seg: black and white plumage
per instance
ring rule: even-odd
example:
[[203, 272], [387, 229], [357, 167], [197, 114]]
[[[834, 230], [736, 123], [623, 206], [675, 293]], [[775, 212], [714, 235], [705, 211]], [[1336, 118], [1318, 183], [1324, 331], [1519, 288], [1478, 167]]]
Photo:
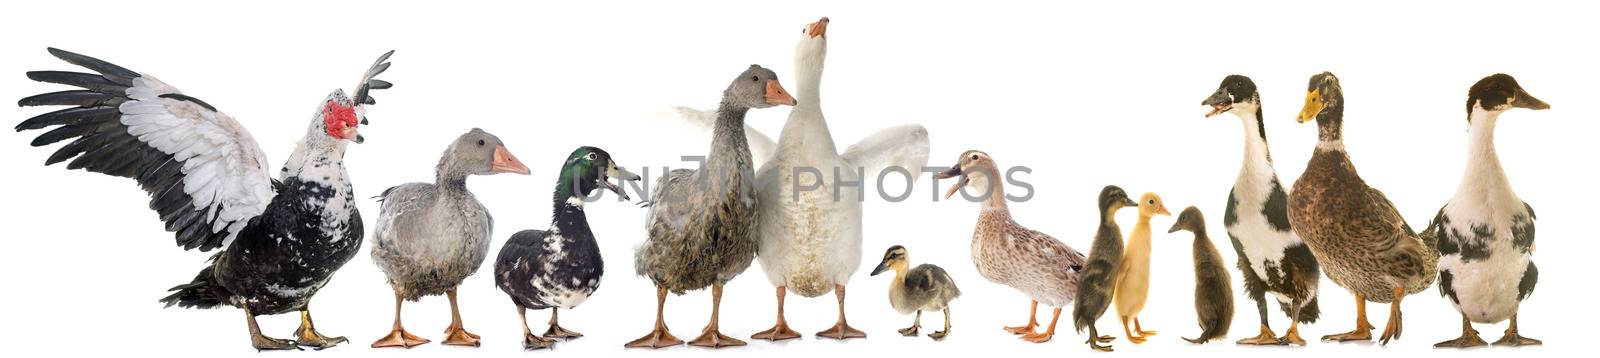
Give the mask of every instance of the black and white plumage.
[[[1240, 344], [1270, 345], [1281, 344], [1306, 344], [1298, 333], [1298, 324], [1315, 322], [1321, 313], [1316, 299], [1321, 275], [1317, 260], [1310, 250], [1290, 226], [1287, 210], [1287, 195], [1275, 172], [1267, 142], [1259, 94], [1253, 80], [1241, 75], [1230, 75], [1225, 78], [1217, 90], [1201, 104], [1212, 107], [1207, 117], [1230, 112], [1240, 119], [1245, 131], [1244, 161], [1230, 194], [1224, 215], [1224, 223], [1235, 251], [1248, 297], [1255, 301], [1261, 328], [1258, 336], [1241, 340]], [[1292, 328], [1280, 339], [1270, 328], [1267, 312], [1267, 293], [1273, 294], [1280, 309], [1290, 318]]]
[[[1471, 323], [1490, 324], [1510, 319], [1515, 322], [1520, 303], [1531, 294], [1538, 280], [1538, 271], [1533, 262], [1535, 211], [1515, 194], [1496, 154], [1493, 136], [1496, 124], [1501, 114], [1514, 108], [1548, 109], [1549, 105], [1526, 93], [1510, 75], [1496, 74], [1482, 79], [1470, 89], [1467, 104], [1469, 131], [1466, 169], [1457, 190], [1451, 200], [1442, 208], [1422, 235], [1428, 240], [1437, 240], [1441, 256], [1439, 260], [1439, 286], [1442, 295], [1448, 298], [1463, 317], [1463, 334], [1460, 338], [1439, 343], [1438, 347], [1468, 347], [1486, 344], [1471, 327]], [[1495, 344], [1513, 345], [1540, 344], [1539, 340], [1519, 336], [1514, 322], [1504, 337]]]
[[555, 188], [554, 207], [551, 225], [548, 230], [524, 230], [513, 235], [500, 250], [494, 268], [495, 285], [507, 294], [523, 315], [527, 309], [552, 309], [551, 327], [541, 336], [532, 335], [523, 318], [525, 349], [547, 348], [554, 342], [548, 338], [575, 338], [583, 335], [561, 328], [557, 322], [556, 310], [573, 308], [582, 303], [599, 288], [604, 265], [597, 241], [587, 221], [584, 206], [594, 191], [603, 188], [614, 192], [624, 200], [629, 199], [622, 187], [608, 181], [613, 177], [625, 180], [640, 180], [638, 176], [616, 165], [608, 152], [594, 147], [581, 147], [574, 151], [564, 163]]
[[[351, 98], [338, 90], [328, 96], [319, 107], [306, 134], [276, 180], [271, 178], [266, 158], [253, 137], [236, 121], [205, 102], [185, 94], [159, 80], [98, 59], [52, 48], [48, 51], [59, 59], [92, 70], [97, 74], [56, 71], [29, 71], [29, 79], [83, 88], [32, 96], [18, 101], [20, 106], [67, 105], [73, 107], [36, 116], [17, 125], [17, 131], [56, 127], [36, 138], [31, 145], [44, 146], [72, 138], [45, 162], [50, 165], [71, 159], [68, 169], [79, 169], [135, 179], [151, 197], [150, 208], [157, 212], [181, 248], [208, 251], [224, 247], [191, 283], [179, 285], [161, 302], [184, 307], [212, 308], [223, 305], [243, 307], [249, 319], [253, 345], [260, 349], [294, 349], [296, 342], [268, 338], [260, 334], [253, 316], [308, 310], [308, 301], [356, 251], [362, 239], [361, 219], [351, 199], [352, 189], [342, 163], [347, 141], [360, 141], [356, 131], [367, 98]], [[344, 340], [322, 336], [311, 326], [308, 315], [303, 315], [298, 344], [327, 348]], [[386, 52], [362, 79], [361, 88], [387, 88], [389, 84], [371, 78], [388, 67]]]

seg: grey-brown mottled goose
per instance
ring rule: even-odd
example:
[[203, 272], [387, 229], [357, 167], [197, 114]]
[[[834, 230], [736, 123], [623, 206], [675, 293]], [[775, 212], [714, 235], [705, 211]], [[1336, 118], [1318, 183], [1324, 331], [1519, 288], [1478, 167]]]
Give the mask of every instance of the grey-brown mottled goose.
[[659, 179], [651, 196], [647, 218], [648, 237], [635, 251], [636, 273], [651, 280], [657, 288], [657, 313], [655, 325], [650, 333], [625, 345], [629, 347], [659, 348], [682, 344], [680, 340], [670, 334], [662, 316], [667, 292], [681, 294], [711, 286], [713, 307], [710, 321], [701, 336], [691, 341], [692, 345], [716, 348], [743, 345], [744, 342], [722, 334], [718, 322], [722, 286], [749, 267], [756, 253], [757, 243], [753, 234], [756, 218], [757, 198], [750, 152], [746, 142], [744, 119], [750, 109], [796, 104], [795, 100], [780, 85], [774, 72], [752, 64], [725, 89], [720, 105], [712, 142], [705, 160], [698, 170], [676, 169]]

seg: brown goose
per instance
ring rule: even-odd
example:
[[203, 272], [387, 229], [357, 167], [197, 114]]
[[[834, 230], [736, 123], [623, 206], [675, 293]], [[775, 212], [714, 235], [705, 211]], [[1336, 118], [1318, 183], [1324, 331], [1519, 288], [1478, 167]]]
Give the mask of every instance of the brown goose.
[[1294, 230], [1307, 244], [1329, 278], [1355, 295], [1357, 306], [1356, 328], [1350, 332], [1325, 336], [1324, 340], [1346, 341], [1371, 339], [1371, 326], [1365, 315], [1365, 302], [1391, 303], [1390, 316], [1381, 340], [1384, 344], [1399, 337], [1402, 331], [1400, 303], [1404, 296], [1417, 293], [1429, 287], [1436, 277], [1439, 254], [1435, 242], [1426, 242], [1416, 234], [1382, 192], [1367, 185], [1357, 173], [1342, 143], [1342, 123], [1344, 100], [1339, 80], [1332, 73], [1324, 72], [1311, 77], [1306, 102], [1297, 119], [1301, 123], [1316, 119], [1319, 130], [1319, 141], [1304, 172], [1296, 181], [1289, 199], [1288, 215]]

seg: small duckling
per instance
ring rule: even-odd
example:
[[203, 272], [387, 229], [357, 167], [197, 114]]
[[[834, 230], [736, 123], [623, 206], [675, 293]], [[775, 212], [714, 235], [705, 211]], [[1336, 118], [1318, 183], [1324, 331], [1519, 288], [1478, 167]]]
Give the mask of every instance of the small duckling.
[[890, 283], [889, 298], [891, 305], [902, 314], [916, 313], [913, 325], [898, 331], [905, 336], [916, 336], [920, 328], [920, 318], [923, 310], [942, 310], [945, 317], [944, 329], [927, 335], [932, 339], [941, 340], [947, 336], [951, 328], [949, 302], [960, 296], [961, 292], [945, 270], [932, 264], [923, 264], [909, 269], [909, 261], [906, 249], [900, 245], [895, 245], [887, 250], [881, 262], [870, 274], [874, 276], [889, 270], [895, 271], [894, 280]]
[[[1149, 222], [1154, 215], [1170, 216], [1170, 212], [1165, 207], [1160, 197], [1153, 193], [1145, 193], [1141, 197], [1138, 209], [1138, 219], [1128, 238], [1114, 289], [1114, 299], [1117, 312], [1129, 341], [1137, 344], [1145, 342], [1148, 336], [1156, 335], [1156, 331], [1147, 331], [1142, 329], [1138, 316], [1147, 301], [1150, 277], [1150, 263], [1152, 230]], [[1129, 330], [1130, 321], [1135, 328]]]
[[1124, 249], [1120, 229], [1115, 220], [1115, 212], [1124, 207], [1138, 207], [1139, 203], [1129, 198], [1124, 190], [1114, 185], [1107, 185], [1098, 196], [1098, 205], [1100, 218], [1095, 238], [1085, 265], [1079, 275], [1079, 285], [1074, 302], [1073, 318], [1076, 330], [1080, 332], [1087, 328], [1089, 332], [1087, 343], [1092, 350], [1111, 352], [1112, 346], [1100, 344], [1111, 342], [1115, 337], [1099, 335], [1094, 323], [1103, 315], [1110, 304]]
[[1198, 207], [1190, 206], [1181, 212], [1173, 226], [1169, 230], [1169, 234], [1184, 230], [1194, 233], [1193, 250], [1193, 261], [1195, 268], [1195, 305], [1198, 322], [1202, 330], [1201, 336], [1194, 338], [1182, 338], [1190, 343], [1201, 344], [1226, 336], [1232, 320], [1234, 309], [1230, 275], [1222, 257], [1207, 235], [1204, 219]]

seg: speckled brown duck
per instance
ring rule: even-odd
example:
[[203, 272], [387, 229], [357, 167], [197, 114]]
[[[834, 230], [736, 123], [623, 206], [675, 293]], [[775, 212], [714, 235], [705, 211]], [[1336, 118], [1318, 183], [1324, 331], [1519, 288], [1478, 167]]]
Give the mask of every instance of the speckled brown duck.
[[1390, 317], [1380, 340], [1385, 344], [1402, 333], [1400, 302], [1407, 295], [1418, 293], [1430, 286], [1436, 277], [1439, 256], [1435, 242], [1426, 241], [1412, 230], [1392, 203], [1378, 190], [1367, 185], [1357, 173], [1342, 143], [1342, 127], [1344, 100], [1339, 80], [1332, 73], [1324, 72], [1311, 77], [1306, 102], [1297, 119], [1301, 123], [1316, 119], [1318, 127], [1318, 142], [1304, 172], [1297, 180], [1289, 197], [1288, 215], [1294, 230], [1308, 245], [1329, 278], [1355, 295], [1357, 306], [1356, 328], [1350, 332], [1325, 336], [1324, 340], [1343, 341], [1370, 340], [1373, 327], [1366, 318], [1364, 302], [1390, 303]]
[[652, 332], [625, 345], [629, 347], [659, 348], [683, 344], [667, 330], [662, 314], [667, 293], [683, 294], [688, 291], [711, 287], [713, 308], [710, 322], [691, 345], [717, 348], [744, 345], [743, 341], [721, 334], [718, 328], [719, 308], [723, 285], [747, 269], [755, 257], [758, 245], [752, 232], [757, 219], [756, 208], [757, 199], [751, 156], [746, 140], [744, 118], [749, 109], [795, 104], [795, 100], [781, 87], [774, 72], [756, 65], [752, 65], [728, 86], [719, 105], [711, 147], [701, 167], [696, 170], [676, 169], [659, 179], [651, 196], [647, 219], [648, 238], [635, 251], [636, 274], [650, 279], [657, 288], [657, 317]]
[[[989, 281], [1016, 288], [1032, 300], [1028, 322], [1022, 326], [1005, 328], [1011, 333], [1021, 335], [1023, 339], [1037, 343], [1046, 342], [1052, 338], [1062, 307], [1072, 303], [1078, 289], [1078, 273], [1086, 262], [1083, 254], [1049, 235], [1024, 227], [1013, 220], [1008, 209], [998, 166], [988, 154], [973, 149], [962, 154], [956, 165], [946, 171], [936, 174], [936, 180], [960, 176], [960, 181], [948, 190], [945, 197], [949, 198], [964, 187], [973, 189], [963, 196], [981, 201], [981, 209], [971, 244], [971, 255], [978, 272]], [[1052, 320], [1044, 332], [1034, 332], [1037, 327], [1036, 313], [1039, 303], [1054, 307]]]

